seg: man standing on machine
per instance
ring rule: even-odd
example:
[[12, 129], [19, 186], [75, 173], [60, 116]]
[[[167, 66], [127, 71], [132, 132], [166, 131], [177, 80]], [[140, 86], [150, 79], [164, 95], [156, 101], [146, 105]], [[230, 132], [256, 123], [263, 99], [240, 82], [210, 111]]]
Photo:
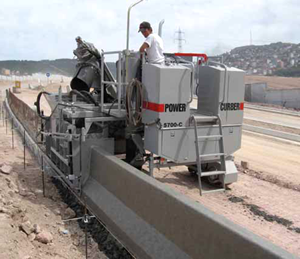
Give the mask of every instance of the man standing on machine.
[[147, 54], [147, 58], [149, 63], [156, 64], [163, 64], [165, 60], [163, 53], [163, 41], [159, 35], [155, 34], [152, 33], [152, 28], [149, 22], [144, 21], [140, 24], [138, 33], [139, 32], [141, 32], [146, 39], [140, 48], [139, 52], [140, 51], [141, 55], [146, 52]]

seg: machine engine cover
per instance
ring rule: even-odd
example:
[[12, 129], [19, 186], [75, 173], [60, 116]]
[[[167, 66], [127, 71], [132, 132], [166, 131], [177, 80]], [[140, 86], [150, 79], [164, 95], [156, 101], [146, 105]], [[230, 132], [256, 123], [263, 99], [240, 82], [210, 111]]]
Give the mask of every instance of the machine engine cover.
[[[143, 68], [144, 102], [143, 106], [142, 121], [146, 124], [145, 133], [145, 149], [162, 156], [162, 147], [163, 143], [162, 136], [162, 132], [167, 129], [175, 129], [182, 128], [182, 131], [188, 125], [190, 116], [190, 107], [188, 103], [191, 97], [191, 71], [189, 68], [179, 65], [169, 65], [171, 66], [152, 64], [145, 64]], [[182, 148], [182, 136], [177, 134], [172, 144], [176, 150]], [[171, 153], [169, 158], [175, 158]]]

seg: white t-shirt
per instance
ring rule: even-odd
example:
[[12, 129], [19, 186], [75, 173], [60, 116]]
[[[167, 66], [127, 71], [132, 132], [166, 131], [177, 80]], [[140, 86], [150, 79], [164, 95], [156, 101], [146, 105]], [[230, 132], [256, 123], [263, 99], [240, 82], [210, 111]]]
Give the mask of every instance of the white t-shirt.
[[163, 47], [163, 41], [159, 35], [155, 34], [151, 34], [146, 38], [145, 42], [150, 46], [146, 50], [149, 63], [160, 64], [164, 62]]

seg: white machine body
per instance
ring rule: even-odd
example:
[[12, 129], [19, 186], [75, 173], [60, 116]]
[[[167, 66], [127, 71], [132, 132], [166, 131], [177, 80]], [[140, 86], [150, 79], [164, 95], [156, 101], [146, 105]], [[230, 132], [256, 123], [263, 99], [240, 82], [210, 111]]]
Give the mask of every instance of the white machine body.
[[[145, 64], [143, 67], [144, 105], [142, 116], [145, 125], [144, 145], [145, 149], [159, 156], [177, 163], [188, 163], [196, 161], [195, 140], [193, 124], [192, 125], [191, 116], [215, 116], [220, 115], [222, 122], [225, 152], [229, 156], [241, 147], [241, 141], [244, 99], [244, 72], [235, 68], [224, 68], [217, 66], [199, 66], [197, 75], [198, 81], [197, 93], [198, 97], [197, 108], [191, 108], [189, 102], [191, 98], [191, 84], [192, 70], [184, 66], [175, 64], [170, 66], [162, 65]], [[218, 153], [219, 147], [219, 140], [213, 139], [204, 139], [199, 143], [201, 154], [207, 154]], [[198, 136], [218, 135], [218, 129], [217, 125], [212, 125], [208, 123], [204, 123], [198, 126]]]

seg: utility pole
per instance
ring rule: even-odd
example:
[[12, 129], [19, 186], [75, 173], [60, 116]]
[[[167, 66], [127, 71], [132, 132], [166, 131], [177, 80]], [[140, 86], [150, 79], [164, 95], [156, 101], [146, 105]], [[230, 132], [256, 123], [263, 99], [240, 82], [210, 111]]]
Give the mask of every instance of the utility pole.
[[184, 44], [182, 43], [187, 41], [183, 38], [184, 34], [184, 31], [183, 33], [179, 27], [178, 31], [175, 32], [175, 36], [176, 34], [178, 35], [175, 39], [175, 41], [178, 41], [178, 52], [181, 53], [182, 53], [183, 47], [182, 49], [183, 45]]
[[252, 31], [250, 29], [250, 46], [252, 46]]

